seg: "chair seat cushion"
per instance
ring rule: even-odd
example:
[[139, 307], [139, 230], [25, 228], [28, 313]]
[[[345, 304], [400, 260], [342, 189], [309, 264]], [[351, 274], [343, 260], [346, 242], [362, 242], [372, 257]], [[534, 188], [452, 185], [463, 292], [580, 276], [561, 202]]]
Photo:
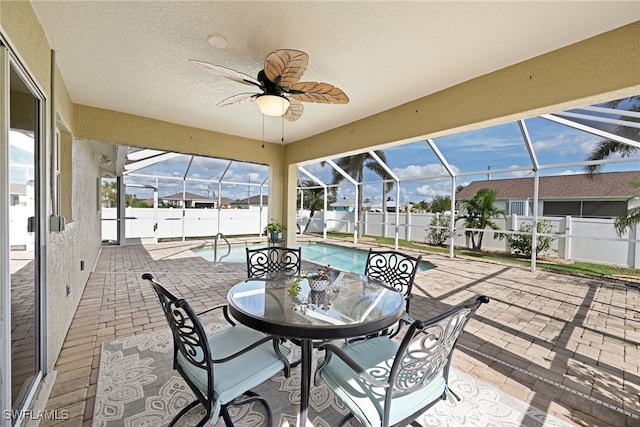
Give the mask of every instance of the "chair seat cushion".
[[[375, 387], [363, 380], [358, 374], [339, 358], [334, 355], [328, 365], [321, 371], [321, 375], [327, 385], [345, 404], [363, 425], [377, 427], [382, 425], [385, 395], [385, 389], [381, 387]], [[375, 378], [383, 382], [387, 380], [390, 371], [399, 346], [397, 342], [383, 336], [363, 341], [344, 347], [343, 351], [347, 354]], [[438, 373], [426, 387], [406, 395], [394, 397], [392, 401], [389, 422], [392, 425], [411, 415], [422, 408], [441, 398], [445, 392], [446, 382], [442, 375]], [[318, 364], [322, 363], [323, 357], [319, 357]]]
[[[262, 383], [283, 370], [284, 364], [274, 351], [272, 342], [269, 341], [227, 362], [214, 364], [214, 399], [219, 404], [225, 404]], [[236, 352], [263, 338], [265, 334], [241, 325], [236, 325], [208, 337], [213, 359], [220, 359]], [[206, 396], [207, 394], [207, 375], [206, 370], [197, 367], [188, 362], [182, 354], [178, 351], [177, 360], [183, 371], [202, 392]], [[281, 351], [290, 362], [292, 355], [290, 349], [280, 346]]]

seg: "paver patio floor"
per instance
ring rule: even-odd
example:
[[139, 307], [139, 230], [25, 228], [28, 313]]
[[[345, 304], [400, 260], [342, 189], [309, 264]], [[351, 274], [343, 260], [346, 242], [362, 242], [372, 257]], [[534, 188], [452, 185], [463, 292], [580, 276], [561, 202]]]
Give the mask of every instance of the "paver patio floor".
[[[573, 424], [583, 426], [640, 426], [640, 289], [623, 285], [459, 258], [453, 259], [438, 255], [422, 254], [437, 267], [417, 274], [411, 308], [412, 316], [427, 319], [451, 306], [481, 294], [489, 296], [492, 302], [481, 307], [461, 338], [453, 360], [453, 366], [497, 387], [506, 393]], [[190, 301], [196, 310], [225, 302], [228, 288], [246, 277], [246, 265], [237, 263], [212, 264], [189, 251], [203, 242], [170, 242], [152, 245], [104, 246], [99, 260], [87, 283], [55, 368], [57, 377], [46, 409], [69, 411], [70, 419], [58, 422], [71, 426], [91, 426], [102, 342], [165, 328], [166, 322], [155, 295], [141, 275], [149, 271], [171, 290]], [[54, 421], [42, 421], [43, 426], [55, 425]]]

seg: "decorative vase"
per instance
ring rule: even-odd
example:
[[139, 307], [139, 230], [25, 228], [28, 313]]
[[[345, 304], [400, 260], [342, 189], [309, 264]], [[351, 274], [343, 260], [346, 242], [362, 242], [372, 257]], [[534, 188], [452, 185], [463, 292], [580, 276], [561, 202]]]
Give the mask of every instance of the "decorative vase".
[[316, 291], [312, 290], [309, 294], [308, 298], [310, 303], [311, 303], [317, 306], [324, 306], [326, 303], [326, 292], [322, 291]]
[[282, 239], [282, 232], [280, 231], [275, 231], [270, 233], [270, 240], [273, 242], [281, 241]]
[[308, 280], [310, 288], [312, 291], [321, 292], [326, 290], [330, 283], [328, 279], [326, 278], [323, 278], [319, 279], [310, 279]]

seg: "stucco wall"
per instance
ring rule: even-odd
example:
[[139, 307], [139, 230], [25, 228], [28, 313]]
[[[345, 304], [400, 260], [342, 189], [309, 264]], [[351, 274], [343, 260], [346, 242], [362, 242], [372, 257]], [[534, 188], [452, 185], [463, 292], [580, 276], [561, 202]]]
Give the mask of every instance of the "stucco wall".
[[[101, 245], [100, 222], [100, 213], [97, 209], [97, 180], [99, 176], [99, 161], [87, 142], [75, 139], [72, 147], [73, 155], [72, 180], [73, 184], [71, 189], [73, 213], [73, 221], [68, 223], [64, 232], [50, 232], [47, 258], [48, 272], [47, 294], [48, 304], [48, 340], [49, 368], [52, 370], [81, 297], [87, 280], [99, 253]], [[67, 285], [69, 285], [70, 292], [67, 296]], [[81, 271], [81, 262], [85, 263]]]

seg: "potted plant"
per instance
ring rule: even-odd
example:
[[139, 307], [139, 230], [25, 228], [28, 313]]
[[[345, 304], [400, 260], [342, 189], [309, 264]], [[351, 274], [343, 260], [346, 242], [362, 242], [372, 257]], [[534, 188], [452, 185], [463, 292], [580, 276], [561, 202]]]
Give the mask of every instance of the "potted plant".
[[277, 242], [282, 240], [282, 233], [287, 229], [284, 225], [279, 222], [272, 219], [266, 226], [264, 230], [265, 234], [267, 234], [269, 238], [272, 242]]
[[330, 266], [328, 265], [322, 269], [312, 270], [303, 273], [303, 277], [307, 279], [311, 290], [314, 291], [321, 292], [326, 290], [330, 283]]

